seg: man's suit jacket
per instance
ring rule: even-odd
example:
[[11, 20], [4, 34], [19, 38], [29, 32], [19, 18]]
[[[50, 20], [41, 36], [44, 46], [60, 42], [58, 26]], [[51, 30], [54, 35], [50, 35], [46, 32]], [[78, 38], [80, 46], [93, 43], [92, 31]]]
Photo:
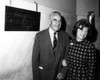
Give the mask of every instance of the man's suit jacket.
[[33, 76], [33, 80], [55, 80], [56, 77], [61, 68], [61, 63], [60, 65], [62, 58], [63, 60], [63, 58], [68, 46], [67, 43], [68, 45], [68, 35], [67, 33], [63, 31], [59, 31], [58, 34], [57, 49], [54, 56], [54, 53], [53, 48], [50, 37], [49, 33], [49, 29], [45, 29], [47, 30], [44, 30], [36, 34], [34, 45], [33, 49], [32, 58], [32, 64]]

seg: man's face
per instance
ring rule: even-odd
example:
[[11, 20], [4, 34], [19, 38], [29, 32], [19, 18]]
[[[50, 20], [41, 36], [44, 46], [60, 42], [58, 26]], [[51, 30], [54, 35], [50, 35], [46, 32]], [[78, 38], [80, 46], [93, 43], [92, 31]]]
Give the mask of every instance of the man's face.
[[50, 20], [50, 24], [51, 28], [55, 31], [58, 31], [61, 27], [61, 16], [57, 15], [59, 14], [55, 14], [51, 16]]

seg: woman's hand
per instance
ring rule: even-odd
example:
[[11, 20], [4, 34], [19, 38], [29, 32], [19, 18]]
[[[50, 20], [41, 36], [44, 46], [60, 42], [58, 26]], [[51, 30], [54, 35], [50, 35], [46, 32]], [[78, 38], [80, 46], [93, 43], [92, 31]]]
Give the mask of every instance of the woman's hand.
[[67, 63], [67, 62], [64, 58], [62, 61], [62, 66], [64, 67], [68, 66]]

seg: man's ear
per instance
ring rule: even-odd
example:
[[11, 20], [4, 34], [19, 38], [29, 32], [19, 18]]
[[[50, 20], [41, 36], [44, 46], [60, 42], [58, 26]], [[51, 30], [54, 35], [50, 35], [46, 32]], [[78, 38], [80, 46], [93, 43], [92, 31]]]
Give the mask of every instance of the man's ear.
[[50, 19], [49, 20], [49, 25], [53, 24], [52, 23]]

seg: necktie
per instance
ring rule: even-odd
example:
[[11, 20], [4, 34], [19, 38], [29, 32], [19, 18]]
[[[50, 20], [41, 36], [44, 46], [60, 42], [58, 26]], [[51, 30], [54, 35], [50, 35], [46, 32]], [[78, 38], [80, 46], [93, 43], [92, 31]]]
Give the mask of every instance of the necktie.
[[55, 52], [57, 44], [56, 32], [54, 34], [53, 45], [54, 45], [53, 49]]

